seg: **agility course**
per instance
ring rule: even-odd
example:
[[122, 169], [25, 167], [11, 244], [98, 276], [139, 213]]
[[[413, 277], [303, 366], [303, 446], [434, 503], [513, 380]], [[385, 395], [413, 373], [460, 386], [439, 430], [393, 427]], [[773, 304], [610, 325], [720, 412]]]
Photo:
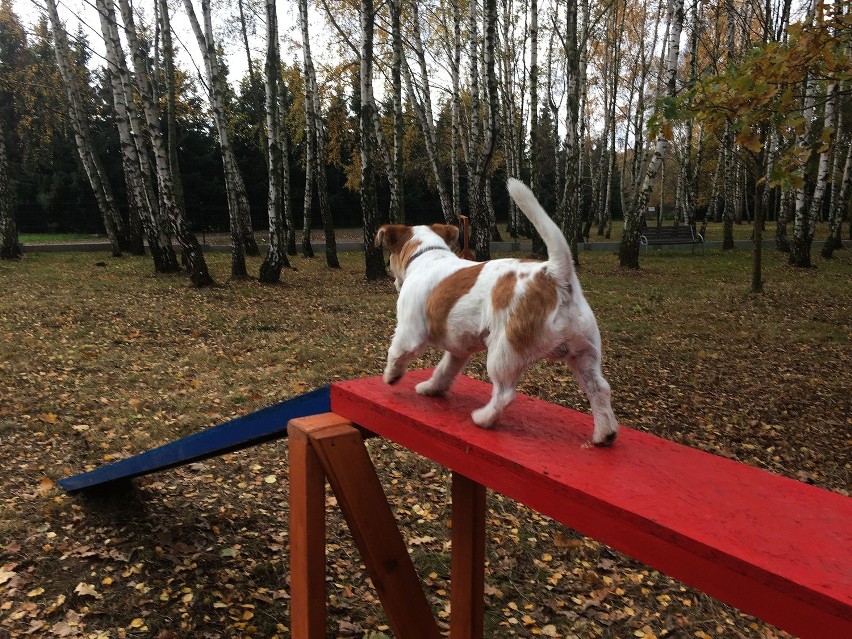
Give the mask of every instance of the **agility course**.
[[340, 382], [168, 445], [61, 482], [65, 490], [79, 490], [115, 480], [160, 470], [289, 435], [290, 453], [290, 523], [291, 634], [298, 639], [318, 639], [326, 633], [325, 526], [325, 481], [331, 485], [396, 637], [439, 637], [440, 633], [362, 438], [367, 434], [380, 435], [452, 470], [451, 638], [483, 639], [485, 489], [494, 490], [732, 605], [804, 638], [852, 637], [852, 501], [847, 497], [624, 427], [612, 449], [590, 447], [591, 416], [520, 394], [497, 429], [486, 431], [474, 427], [468, 413], [489, 395], [491, 386], [462, 376], [446, 398], [420, 397], [412, 389], [429, 371], [416, 371], [391, 388], [376, 377]]
[[137, 455], [58, 481], [59, 485], [67, 492], [72, 493], [173, 468], [286, 437], [286, 423], [291, 419], [330, 410], [329, 397], [329, 387], [326, 386], [202, 431]]

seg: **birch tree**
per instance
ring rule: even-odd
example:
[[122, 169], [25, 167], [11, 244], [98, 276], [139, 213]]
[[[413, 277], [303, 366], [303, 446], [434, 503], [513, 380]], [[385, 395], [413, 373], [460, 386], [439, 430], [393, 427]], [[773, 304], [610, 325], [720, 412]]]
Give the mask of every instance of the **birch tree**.
[[280, 279], [281, 269], [290, 266], [287, 256], [282, 213], [283, 207], [282, 178], [281, 119], [279, 111], [279, 94], [280, 64], [276, 0], [266, 0], [265, 11], [267, 30], [267, 42], [265, 70], [266, 117], [268, 190], [267, 203], [269, 230], [269, 245], [267, 255], [260, 269], [259, 280], [264, 283], [277, 283]]
[[[619, 260], [622, 267], [639, 269], [639, 238], [641, 223], [657, 174], [668, 149], [667, 126], [663, 113], [658, 112], [659, 130], [656, 138], [655, 147], [641, 186], [630, 210], [625, 212], [624, 229], [619, 249]], [[680, 48], [680, 39], [684, 17], [684, 0], [670, 0], [671, 23], [667, 46], [667, 65], [663, 85], [665, 89], [665, 97], [671, 98], [675, 95], [677, 70]]]
[[375, 21], [375, 16], [373, 0], [360, 0], [360, 22], [361, 30], [360, 53], [360, 108], [359, 127], [361, 140], [360, 157], [361, 161], [360, 192], [364, 231], [365, 261], [365, 273], [368, 280], [376, 280], [387, 276], [382, 248], [375, 246], [374, 240], [380, 224], [376, 192], [375, 173], [373, 158], [375, 148], [373, 136], [374, 103], [373, 96], [373, 48]]
[[180, 271], [179, 265], [167, 231], [159, 217], [159, 208], [157, 198], [146, 172], [149, 166], [138, 115], [130, 90], [131, 80], [118, 32], [113, 3], [103, 0], [97, 0], [96, 5], [98, 12], [108, 68], [108, 76], [121, 150], [121, 155], [129, 204], [140, 220], [156, 272], [166, 273]]
[[209, 286], [215, 283], [208, 271], [206, 261], [196, 237], [189, 229], [184, 214], [175, 196], [173, 179], [169, 167], [168, 156], [161, 129], [159, 105], [154, 102], [151, 80], [147, 74], [146, 59], [143, 42], [136, 28], [134, 16], [129, 0], [118, 0], [134, 68], [134, 80], [142, 105], [156, 168], [157, 183], [164, 212], [182, 249], [191, 281], [197, 287]]
[[54, 48], [57, 64], [68, 101], [69, 117], [71, 123], [78, 152], [90, 183], [101, 215], [114, 257], [121, 256], [124, 247], [125, 225], [117, 208], [111, 185], [99, 157], [95, 152], [84, 103], [77, 78], [70, 67], [71, 53], [64, 27], [60, 21], [55, 0], [46, 0], [46, 7], [54, 37]]
[[303, 253], [308, 257], [313, 256], [310, 234], [313, 186], [315, 181], [324, 234], [326, 262], [330, 268], [339, 268], [332, 212], [328, 200], [328, 189], [326, 175], [326, 146], [324, 126], [321, 115], [321, 104], [314, 63], [311, 51], [307, 7], [307, 0], [299, 0], [299, 13], [302, 36], [303, 68], [305, 87], [306, 153], [306, 185], [305, 189]]
[[[248, 277], [245, 259], [247, 250], [244, 230], [246, 218], [251, 219], [249, 204], [244, 182], [238, 166], [230, 139], [225, 101], [225, 82], [219, 61], [213, 36], [211, 9], [209, 0], [201, 0], [202, 17], [204, 24], [203, 32], [197, 18], [191, 0], [184, 0], [185, 9], [202, 55], [206, 75], [208, 94], [218, 135], [223, 162], [225, 184], [228, 203], [231, 239], [231, 276], [236, 279], [244, 279]], [[254, 236], [249, 229], [249, 235]]]
[[[453, 225], [458, 221], [444, 183], [439, 163], [437, 136], [431, 96], [432, 91], [427, 68], [426, 54], [424, 46], [418, 5], [415, 1], [411, 6], [412, 13], [411, 22], [411, 42], [417, 65], [418, 74], [416, 80], [413, 73], [404, 60], [401, 61], [401, 70], [405, 80], [408, 97], [420, 125], [424, 140], [428, 161], [432, 171], [432, 176], [440, 201], [445, 222]], [[399, 194], [394, 197], [402, 198], [402, 190], [398, 187]], [[401, 144], [398, 152], [401, 154]], [[399, 0], [392, 0], [397, 4]]]
[[491, 164], [496, 145], [498, 109], [498, 88], [495, 57], [497, 20], [496, 0], [484, 0], [484, 37], [482, 61], [484, 67], [486, 104], [483, 110], [486, 118], [480, 138], [480, 115], [479, 72], [476, 60], [478, 56], [477, 0], [471, 0], [469, 19], [471, 43], [471, 130], [468, 154], [468, 178], [469, 206], [471, 214], [471, 243], [477, 259], [483, 261], [490, 259], [491, 222], [488, 209], [486, 192]]
[[832, 199], [829, 217], [829, 225], [828, 234], [822, 248], [821, 253], [824, 258], [831, 259], [836, 249], [842, 248], [841, 231], [844, 209], [848, 208], [852, 191], [852, 141], [847, 137], [845, 141], [846, 153], [841, 168], [834, 173], [837, 178], [838, 186]]

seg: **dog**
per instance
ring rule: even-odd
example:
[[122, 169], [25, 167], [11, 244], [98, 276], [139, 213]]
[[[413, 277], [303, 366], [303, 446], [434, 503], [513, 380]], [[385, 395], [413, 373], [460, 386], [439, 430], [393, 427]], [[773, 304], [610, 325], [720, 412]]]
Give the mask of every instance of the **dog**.
[[547, 262], [508, 258], [479, 263], [457, 257], [458, 227], [440, 224], [425, 226], [384, 225], [378, 230], [374, 244], [390, 251], [390, 268], [398, 294], [397, 324], [388, 352], [383, 381], [393, 385], [402, 378], [408, 365], [432, 344], [446, 352], [430, 378], [416, 386], [416, 392], [423, 395], [440, 395], [446, 393], [473, 353], [487, 349], [487, 371], [493, 386], [490, 402], [470, 414], [475, 424], [483, 428], [493, 427], [506, 407], [513, 401], [520, 377], [531, 364], [542, 358], [567, 362], [590, 402], [594, 423], [592, 443], [601, 447], [613, 443], [619, 428], [611, 406], [611, 388], [601, 372], [601, 339], [595, 317], [582, 292], [568, 245], [558, 226], [551, 220], [528, 187], [516, 179], [508, 179], [507, 187], [511, 196], [541, 236], [548, 250]]

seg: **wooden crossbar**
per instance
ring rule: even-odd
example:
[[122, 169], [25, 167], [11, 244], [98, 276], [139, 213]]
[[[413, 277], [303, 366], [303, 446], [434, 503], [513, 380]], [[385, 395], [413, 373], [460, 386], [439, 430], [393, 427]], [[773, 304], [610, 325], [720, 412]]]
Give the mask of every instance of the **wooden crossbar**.
[[[453, 515], [453, 549], [463, 548], [467, 559], [453, 557], [452, 617], [464, 617], [450, 628], [454, 638], [481, 639], [481, 563], [484, 539], [484, 486], [495, 490], [740, 609], [799, 636], [823, 639], [852, 637], [852, 499], [624, 427], [612, 449], [598, 449], [587, 445], [594, 425], [588, 415], [519, 395], [492, 431], [475, 428], [468, 414], [488, 401], [490, 385], [461, 377], [446, 398], [418, 397], [412, 387], [430, 373], [417, 370], [390, 388], [377, 377], [337, 383], [331, 389], [331, 411], [454, 471], [453, 498], [470, 511], [467, 517]], [[353, 459], [338, 455], [339, 468], [330, 455], [322, 464], [327, 475], [336, 474], [341, 485], [365, 471], [346, 471]], [[400, 637], [430, 636], [417, 634], [395, 633]]]

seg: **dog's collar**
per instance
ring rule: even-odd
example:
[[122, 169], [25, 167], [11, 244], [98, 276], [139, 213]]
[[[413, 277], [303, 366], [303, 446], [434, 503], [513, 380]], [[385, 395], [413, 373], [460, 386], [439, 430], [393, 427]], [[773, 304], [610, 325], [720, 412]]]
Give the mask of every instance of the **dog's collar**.
[[452, 250], [445, 246], [436, 245], [432, 245], [421, 248], [417, 251], [408, 259], [406, 263], [407, 268], [414, 260], [422, 255], [427, 252], [433, 250], [441, 250], [450, 251]]

